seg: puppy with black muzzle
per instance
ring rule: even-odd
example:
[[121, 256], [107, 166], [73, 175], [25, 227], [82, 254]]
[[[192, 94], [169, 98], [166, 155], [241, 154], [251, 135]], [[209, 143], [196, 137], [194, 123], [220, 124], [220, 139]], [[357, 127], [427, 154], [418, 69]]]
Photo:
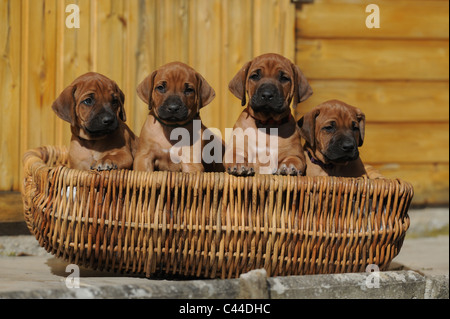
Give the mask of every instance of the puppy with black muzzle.
[[[233, 134], [226, 146], [224, 161], [224, 165], [228, 173], [235, 175], [252, 175], [256, 173], [266, 174], [301, 175], [305, 172], [305, 159], [298, 127], [291, 113], [290, 105], [293, 100], [293, 107], [305, 100], [312, 94], [312, 90], [301, 70], [288, 59], [278, 54], [264, 54], [246, 63], [234, 77], [229, 84], [230, 91], [241, 100], [242, 106], [246, 106], [233, 127]], [[246, 100], [247, 94], [249, 98], [248, 106]]]
[[365, 114], [359, 109], [337, 100], [330, 100], [319, 105], [303, 116], [297, 123], [300, 129], [301, 134], [305, 141], [304, 147], [307, 163], [306, 176], [329, 176], [352, 177], [360, 177], [366, 175], [370, 178], [382, 178], [381, 174], [369, 165], [364, 165], [359, 155], [359, 149], [363, 144], [365, 132]]
[[60, 118], [70, 123], [72, 135], [69, 151], [68, 166], [75, 169], [92, 169], [97, 171], [116, 169], [131, 169], [133, 164], [133, 157], [136, 150], [137, 138], [125, 123], [126, 117], [124, 106], [125, 98], [124, 94], [115, 82], [101, 74], [93, 72], [89, 72], [75, 79], [59, 96], [53, 103], [52, 108]]
[[[173, 62], [165, 65], [156, 70], [142, 81], [137, 89], [139, 97], [147, 103], [150, 111], [141, 131], [139, 143], [133, 169], [143, 171], [161, 171], [165, 170], [186, 172], [207, 171], [223, 171], [222, 161], [223, 145], [222, 139], [211, 133], [201, 122], [199, 110], [208, 104], [215, 98], [215, 91], [201, 75], [188, 65], [180, 62]], [[203, 154], [206, 143], [212, 152], [218, 154]]]

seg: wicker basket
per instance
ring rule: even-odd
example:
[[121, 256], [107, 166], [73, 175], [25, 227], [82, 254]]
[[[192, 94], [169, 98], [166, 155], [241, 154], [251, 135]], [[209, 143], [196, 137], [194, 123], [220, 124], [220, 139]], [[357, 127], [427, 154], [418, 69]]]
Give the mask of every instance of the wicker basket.
[[24, 184], [23, 193], [25, 216], [28, 228], [47, 251], [69, 262], [90, 268], [150, 276], [177, 275], [207, 278], [232, 278], [256, 268], [265, 268], [270, 276], [356, 272], [364, 272], [368, 264], [376, 264], [382, 271], [399, 252], [409, 225], [408, 209], [413, 195], [412, 185], [399, 180], [379, 180], [327, 177], [293, 177], [265, 175], [250, 177], [236, 177], [223, 173], [207, 173], [141, 172], [126, 170], [101, 172], [73, 170], [65, 167], [68, 153], [66, 148], [47, 146], [28, 151], [24, 157]]

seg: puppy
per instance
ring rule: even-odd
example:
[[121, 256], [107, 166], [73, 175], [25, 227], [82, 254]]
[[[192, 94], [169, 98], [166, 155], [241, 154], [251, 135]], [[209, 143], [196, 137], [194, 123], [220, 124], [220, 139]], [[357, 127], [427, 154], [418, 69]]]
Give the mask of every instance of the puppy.
[[[312, 90], [301, 70], [288, 59], [278, 54], [264, 54], [246, 63], [229, 83], [229, 89], [235, 96], [241, 100], [241, 105], [246, 107], [242, 112], [233, 128], [233, 135], [225, 147], [224, 165], [228, 173], [235, 175], [253, 175], [253, 173], [291, 175], [302, 175], [305, 170], [305, 159], [298, 127], [291, 113], [290, 104], [293, 99], [293, 107], [305, 100], [312, 94]], [[245, 102], [248, 94], [248, 104]]]
[[222, 140], [210, 132], [201, 122], [199, 113], [201, 108], [209, 104], [215, 98], [215, 91], [201, 75], [188, 65], [180, 62], [172, 62], [161, 67], [144, 79], [137, 89], [138, 96], [147, 103], [150, 111], [142, 128], [134, 165], [134, 170], [148, 171], [163, 170], [187, 172], [206, 171], [224, 171], [221, 163], [224, 146]]
[[75, 79], [59, 96], [53, 103], [52, 108], [60, 118], [70, 123], [72, 135], [69, 150], [68, 167], [76, 169], [91, 169], [101, 171], [115, 169], [132, 169], [133, 157], [138, 139], [125, 123], [126, 117], [124, 106], [124, 94], [115, 82], [101, 74], [90, 72]]
[[370, 178], [380, 178], [383, 176], [369, 165], [365, 166], [359, 156], [359, 148], [363, 145], [365, 130], [365, 114], [359, 109], [337, 100], [330, 100], [317, 106], [298, 121], [298, 125], [300, 129], [301, 135], [305, 140], [304, 148], [307, 161], [307, 165], [306, 176], [329, 176], [352, 177], [360, 177], [366, 175]]

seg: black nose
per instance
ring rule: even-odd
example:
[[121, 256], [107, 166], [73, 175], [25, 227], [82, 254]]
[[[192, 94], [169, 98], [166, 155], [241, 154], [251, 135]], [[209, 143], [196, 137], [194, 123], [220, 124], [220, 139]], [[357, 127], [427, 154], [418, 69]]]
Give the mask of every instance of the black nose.
[[177, 103], [172, 103], [168, 105], [167, 106], [167, 110], [172, 113], [175, 113], [179, 111], [181, 107], [181, 105]]
[[261, 100], [265, 101], [266, 102], [272, 101], [276, 96], [277, 92], [277, 87], [272, 84], [270, 84], [264, 83], [266, 84], [262, 84], [258, 90], [258, 94]]
[[115, 119], [113, 115], [107, 114], [109, 115], [105, 115], [102, 119], [102, 122], [105, 126], [113, 124]]
[[270, 90], [263, 90], [265, 91], [261, 92], [261, 99], [265, 100], [266, 101], [271, 101], [273, 99], [274, 95], [274, 93]]
[[350, 140], [347, 140], [343, 142], [341, 148], [342, 146], [342, 150], [346, 152], [350, 152], [354, 150], [355, 148], [355, 144], [354, 142]]

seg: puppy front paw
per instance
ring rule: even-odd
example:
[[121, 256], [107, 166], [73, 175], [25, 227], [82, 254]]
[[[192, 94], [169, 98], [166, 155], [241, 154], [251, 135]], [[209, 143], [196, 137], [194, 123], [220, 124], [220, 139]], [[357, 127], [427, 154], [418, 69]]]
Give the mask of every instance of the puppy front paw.
[[303, 175], [303, 171], [302, 170], [297, 168], [295, 165], [291, 164], [288, 165], [283, 163], [283, 164], [280, 165], [275, 174], [278, 175], [290, 175], [292, 176]]
[[91, 170], [101, 171], [105, 171], [114, 170], [118, 168], [117, 164], [112, 161], [113, 160], [107, 159], [102, 159], [98, 161], [93, 163], [90, 168], [91, 168]]
[[229, 175], [242, 176], [251, 176], [255, 174], [255, 171], [253, 166], [249, 164], [231, 164], [226, 167], [227, 173], [231, 174]]

